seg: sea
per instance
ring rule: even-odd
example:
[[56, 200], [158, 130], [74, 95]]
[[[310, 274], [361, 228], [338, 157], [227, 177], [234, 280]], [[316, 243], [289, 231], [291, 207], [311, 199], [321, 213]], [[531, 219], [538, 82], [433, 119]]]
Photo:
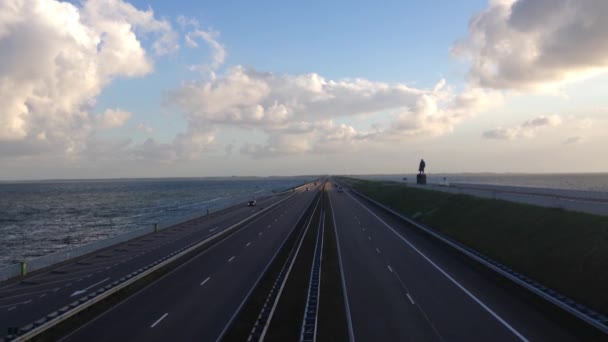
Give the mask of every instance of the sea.
[[141, 179], [33, 181], [11, 182], [0, 182], [0, 267], [78, 246], [143, 227], [150, 227], [157, 223], [172, 221], [184, 217], [206, 213], [207, 209], [214, 210], [258, 197], [286, 190], [314, 179], [310, 177], [220, 178]]

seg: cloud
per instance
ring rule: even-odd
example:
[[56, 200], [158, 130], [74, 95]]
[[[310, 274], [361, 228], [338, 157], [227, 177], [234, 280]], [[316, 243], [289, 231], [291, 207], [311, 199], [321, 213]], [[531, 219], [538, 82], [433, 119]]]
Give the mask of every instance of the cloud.
[[195, 19], [186, 17], [182, 15], [178, 17], [177, 22], [183, 30], [192, 29], [185, 34], [184, 38], [186, 45], [191, 48], [195, 48], [199, 47], [197, 39], [201, 39], [210, 47], [212, 54], [212, 61], [209, 63], [205, 63], [191, 66], [190, 70], [204, 73], [208, 72], [212, 73], [220, 67], [225, 61], [227, 53], [225, 47], [219, 42], [219, 32], [212, 30], [201, 30], [199, 22]]
[[136, 130], [147, 134], [151, 134], [155, 132], [154, 128], [144, 123], [139, 123], [136, 127], [135, 126]]
[[[166, 102], [170, 105], [178, 107], [185, 115], [187, 120], [200, 126], [221, 127], [232, 127], [261, 130], [267, 134], [266, 144], [248, 143], [240, 148], [241, 153], [259, 157], [322, 151], [335, 151], [366, 141], [396, 140], [427, 135], [436, 136], [450, 132], [457, 123], [502, 102], [502, 97], [499, 93], [471, 87], [458, 95], [442, 81], [432, 89], [416, 89], [400, 83], [391, 84], [360, 79], [329, 80], [316, 73], [294, 75], [263, 72], [254, 69], [237, 66], [229, 69], [222, 75], [208, 80], [187, 83], [169, 93]], [[361, 130], [349, 125], [334, 123], [337, 119], [355, 117], [378, 120], [372, 129]]]
[[51, 153], [72, 155], [81, 151], [93, 134], [98, 125], [107, 128], [122, 124], [129, 116], [121, 110], [108, 111], [98, 118], [89, 113], [101, 91], [117, 77], [140, 77], [153, 71], [153, 62], [139, 39], [146, 37], [157, 55], [176, 50], [175, 34], [167, 21], [155, 19], [152, 10], [141, 11], [120, 0], [88, 0], [77, 6], [70, 3], [51, 0], [5, 0], [0, 3], [0, 87], [0, 156], [5, 156], [7, 148], [16, 156], [43, 153]]
[[525, 138], [533, 138], [536, 136], [537, 130], [546, 127], [556, 127], [562, 124], [562, 120], [560, 116], [556, 115], [552, 115], [550, 116], [540, 116], [526, 121], [518, 126], [509, 128], [499, 127], [485, 131], [482, 135], [483, 137], [488, 139], [509, 140]]
[[471, 61], [469, 73], [471, 80], [481, 87], [508, 89], [542, 89], [604, 72], [608, 69], [608, 41], [604, 38], [608, 28], [608, 23], [605, 19], [608, 14], [608, 2], [593, 0], [504, 0], [491, 2], [488, 8], [470, 20], [468, 37], [457, 43], [453, 48], [453, 53]]
[[102, 114], [95, 117], [95, 122], [96, 126], [102, 129], [108, 129], [113, 128], [122, 127], [126, 122], [133, 114], [129, 112], [118, 108], [114, 109], [108, 109]]
[[566, 145], [577, 144], [582, 142], [583, 140], [584, 142], [584, 137], [580, 136], [571, 136], [573, 137], [568, 137], [563, 143]]

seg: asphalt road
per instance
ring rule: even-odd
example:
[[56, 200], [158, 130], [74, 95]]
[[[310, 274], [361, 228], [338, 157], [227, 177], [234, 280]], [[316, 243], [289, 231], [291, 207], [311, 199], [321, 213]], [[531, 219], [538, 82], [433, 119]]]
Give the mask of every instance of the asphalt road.
[[252, 208], [247, 206], [235, 207], [216, 214], [191, 221], [111, 247], [46, 270], [32, 274], [17, 282], [6, 282], [0, 285], [0, 336], [7, 332], [7, 327], [19, 327], [33, 322], [91, 292], [125, 276], [134, 271], [174, 252], [179, 251], [224, 229], [288, 195], [288, 194], [258, 200], [258, 205]]
[[354, 338], [358, 341], [566, 341], [577, 339], [529, 303], [503, 288], [450, 251], [428, 237], [346, 191], [340, 194], [332, 184], [328, 188], [336, 226]]
[[188, 341], [216, 341], [230, 322], [264, 270], [305, 211], [318, 189], [314, 188], [309, 191], [300, 192], [291, 199], [281, 204], [175, 269], [158, 280], [64, 338], [65, 341], [165, 341], [169, 340]]

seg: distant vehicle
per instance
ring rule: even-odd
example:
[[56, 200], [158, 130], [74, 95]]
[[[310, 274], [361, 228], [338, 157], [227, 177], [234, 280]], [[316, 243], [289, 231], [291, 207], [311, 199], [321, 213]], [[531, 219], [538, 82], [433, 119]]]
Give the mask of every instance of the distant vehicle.
[[340, 185], [338, 188], [338, 192], [340, 193], [344, 192], [342, 187]]
[[310, 188], [306, 187], [305, 191], [309, 191], [309, 189]]
[[251, 200], [248, 202], [248, 206], [252, 207], [256, 205], [256, 201], [255, 200]]

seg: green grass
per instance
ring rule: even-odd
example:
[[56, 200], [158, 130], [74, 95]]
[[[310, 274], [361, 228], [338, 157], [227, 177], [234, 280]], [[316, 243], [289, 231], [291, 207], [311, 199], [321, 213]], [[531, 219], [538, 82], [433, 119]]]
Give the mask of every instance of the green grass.
[[355, 189], [421, 222], [543, 284], [603, 313], [608, 313], [608, 217], [534, 206], [510, 202], [408, 187], [395, 182], [367, 181], [348, 179]]

